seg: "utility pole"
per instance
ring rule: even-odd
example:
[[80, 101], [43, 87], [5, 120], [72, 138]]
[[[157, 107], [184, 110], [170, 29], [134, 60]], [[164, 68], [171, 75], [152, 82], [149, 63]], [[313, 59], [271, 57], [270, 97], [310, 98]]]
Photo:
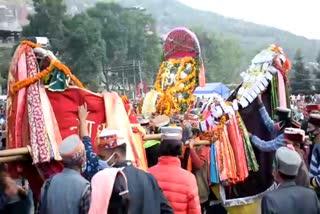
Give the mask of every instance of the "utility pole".
[[135, 63], [135, 60], [133, 60], [133, 76], [134, 74], [133, 78], [134, 82], [133, 97], [135, 100], [136, 95], [136, 91], [137, 87], [136, 78]]
[[143, 98], [144, 95], [143, 84], [142, 78], [141, 67], [141, 65], [140, 60], [138, 61], [139, 75], [140, 83], [142, 87], [142, 94], [141, 92]]
[[123, 91], [123, 95], [125, 95], [125, 87], [124, 74], [124, 67], [122, 70], [122, 85]]

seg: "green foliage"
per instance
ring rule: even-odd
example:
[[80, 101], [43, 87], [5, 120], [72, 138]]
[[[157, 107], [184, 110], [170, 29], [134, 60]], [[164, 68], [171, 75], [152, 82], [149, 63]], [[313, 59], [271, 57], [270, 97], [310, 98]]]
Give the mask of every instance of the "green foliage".
[[[155, 76], [155, 68], [159, 66], [161, 56], [160, 43], [158, 36], [153, 29], [155, 25], [155, 22], [151, 15], [147, 14], [142, 11], [124, 8], [117, 4], [111, 3], [98, 3], [95, 7], [88, 10], [87, 14], [98, 22], [99, 22], [102, 27], [101, 33], [103, 38], [106, 43], [106, 63], [109, 65], [115, 66], [123, 64], [127, 61], [138, 60], [144, 62], [144, 80], [151, 82], [153, 76]], [[128, 78], [128, 82], [133, 82], [133, 78]], [[151, 29], [146, 29], [147, 26]]]
[[[241, 66], [238, 71], [247, 67], [249, 62], [256, 53], [257, 50], [260, 51], [273, 43], [278, 44], [283, 48], [289, 58], [293, 59], [296, 49], [301, 48], [306, 60], [310, 61], [314, 61], [318, 50], [320, 50], [320, 40], [309, 40], [304, 37], [294, 35], [288, 32], [271, 27], [268, 27], [230, 18], [225, 17], [212, 12], [198, 10], [190, 7], [177, 0], [119, 0], [119, 4], [129, 7], [138, 5], [144, 7], [156, 18], [159, 28], [161, 34], [167, 33], [171, 29], [178, 26], [183, 26], [190, 27], [197, 26], [206, 29], [209, 33], [214, 32], [223, 33], [226, 38], [234, 38], [238, 40], [242, 49], [243, 58], [241, 61]], [[261, 13], [265, 12], [262, 6]]]
[[[23, 29], [23, 36], [45, 36], [49, 37], [54, 51], [58, 52], [60, 58], [66, 62], [84, 83], [93, 84], [100, 77], [99, 73], [106, 68], [118, 67], [133, 61], [140, 61], [142, 66], [142, 76], [145, 82], [152, 83], [160, 63], [161, 47], [157, 33], [150, 35], [146, 34], [146, 26], [150, 27], [151, 31], [156, 32], [155, 28], [162, 34], [166, 33], [173, 28], [179, 26], [184, 26], [188, 27], [197, 26], [194, 30], [199, 38], [206, 70], [207, 82], [216, 82], [233, 83], [239, 80], [239, 72], [247, 67], [252, 57], [258, 52], [272, 43], [276, 43], [282, 46], [289, 58], [293, 57], [297, 48], [301, 47], [301, 52], [309, 62], [316, 58], [315, 52], [309, 50], [320, 50], [320, 41], [310, 40], [276, 29], [227, 18], [210, 12], [196, 10], [185, 5], [176, 0], [103, 0], [95, 6], [85, 11], [88, 6], [92, 6], [99, 0], [34, 0], [34, 4], [36, 13], [30, 17], [30, 24]], [[306, 86], [306, 91], [310, 88], [306, 81], [301, 82], [300, 78], [309, 76], [307, 69], [300, 69], [299, 60], [295, 72], [291, 72], [293, 87], [297, 90], [303, 90], [300, 88]], [[75, 6], [83, 13], [72, 18], [66, 14], [66, 8], [64, 2], [68, 5], [68, 9]], [[125, 72], [129, 82], [133, 82], [132, 70], [137, 70], [137, 68], [126, 68]], [[145, 7], [152, 16], [145, 11], [129, 9], [136, 6]], [[319, 70], [316, 74], [320, 78]]]
[[2, 87], [2, 89], [6, 86], [8, 73], [11, 59], [12, 55], [12, 48], [9, 46], [1, 45], [0, 48], [0, 83], [0, 87]]
[[292, 91], [295, 94], [301, 93], [305, 94], [309, 94], [311, 91], [311, 82], [310, 73], [309, 69], [306, 69], [304, 61], [301, 50], [302, 49], [298, 49], [296, 52], [294, 59], [293, 67], [294, 73], [293, 77], [291, 81]]
[[[53, 50], [63, 62], [65, 62], [80, 79], [94, 90], [98, 88], [101, 82], [105, 82], [108, 88], [108, 73], [106, 68], [114, 66], [120, 66], [128, 61], [138, 60], [142, 62], [144, 70], [144, 76], [147, 80], [151, 81], [153, 73], [160, 62], [160, 42], [156, 33], [154, 33], [155, 25], [155, 21], [152, 16], [142, 11], [124, 8], [117, 4], [113, 3], [105, 3], [101, 2], [84, 12], [74, 16], [73, 17], [66, 15], [66, 7], [63, 0], [34, 0], [35, 14], [29, 17], [31, 23], [23, 29], [23, 36], [45, 36], [49, 38]], [[103, 75], [107, 78], [106, 82], [101, 80]], [[132, 83], [132, 79], [126, 78]]]
[[319, 51], [316, 59], [317, 65], [316, 64], [315, 75], [315, 88], [318, 93], [320, 90], [320, 51]]
[[216, 82], [231, 83], [237, 81], [240, 76], [234, 74], [238, 74], [241, 61], [241, 50], [236, 40], [226, 39], [219, 35], [214, 33], [210, 33], [206, 32], [202, 29], [198, 28], [194, 28], [194, 32], [195, 32], [199, 39], [206, 71], [206, 82]]
[[103, 71], [103, 62], [105, 62], [106, 56], [105, 50], [106, 50], [105, 42], [102, 38], [101, 33], [101, 25], [89, 16], [85, 14], [75, 15], [71, 20], [67, 21], [65, 26], [67, 30], [65, 34], [67, 39], [63, 42], [64, 44], [65, 51], [62, 58], [66, 64], [70, 66], [74, 73], [75, 74], [80, 77], [83, 83], [90, 85], [92, 90], [97, 90], [99, 83], [99, 75], [93, 75], [98, 74]]
[[67, 19], [66, 11], [66, 7], [63, 0], [33, 0], [34, 10], [35, 8], [35, 14], [29, 16], [29, 21], [30, 21], [29, 25], [25, 26], [22, 33], [24, 37], [35, 36], [42, 36], [50, 38], [50, 42], [53, 51], [62, 51], [64, 46], [63, 42], [65, 38], [65, 33], [66, 31], [64, 23]]

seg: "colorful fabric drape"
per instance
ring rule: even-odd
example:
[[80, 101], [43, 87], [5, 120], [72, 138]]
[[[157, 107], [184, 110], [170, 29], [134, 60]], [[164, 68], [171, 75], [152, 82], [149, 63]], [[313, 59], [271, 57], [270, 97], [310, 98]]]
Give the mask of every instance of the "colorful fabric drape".
[[229, 122], [227, 125], [228, 134], [231, 145], [233, 150], [236, 163], [237, 176], [236, 181], [237, 182], [244, 181], [244, 179], [248, 177], [248, 171], [244, 146], [243, 138], [242, 138], [237, 122], [236, 116], [233, 116], [229, 117]]
[[[30, 143], [32, 150], [32, 158], [34, 164], [48, 162], [52, 159], [61, 160], [57, 147], [62, 141], [59, 130], [53, 128], [54, 124], [57, 126], [53, 112], [52, 112], [50, 104], [43, 88], [42, 90], [39, 81], [38, 82], [29, 86], [27, 90], [27, 101], [28, 115], [30, 130]], [[29, 79], [36, 76], [39, 72], [35, 55], [31, 48], [26, 54], [27, 74]]]
[[275, 108], [279, 107], [278, 84], [278, 75], [275, 75], [271, 82], [271, 114], [273, 119], [275, 112]]
[[47, 134], [47, 140], [50, 147], [50, 155], [51, 159], [57, 160], [61, 160], [61, 158], [59, 152], [59, 147], [62, 141], [62, 139], [57, 121], [50, 102], [45, 90], [44, 86], [40, 86], [40, 91], [39, 89], [40, 95], [42, 111], [43, 111], [45, 129]]
[[[22, 88], [14, 94], [10, 87], [15, 83], [37, 74], [38, 72], [37, 62], [33, 52], [32, 48], [27, 45], [20, 45], [16, 50], [12, 61], [10, 67], [8, 78], [7, 123], [7, 128], [8, 132], [7, 137], [7, 148], [21, 148], [30, 145], [32, 150], [31, 153], [35, 166], [28, 163], [9, 163], [10, 175], [15, 178], [19, 176], [17, 169], [17, 164], [24, 168], [22, 176], [28, 179], [34, 194], [35, 198], [38, 198], [43, 181], [54, 174], [61, 171], [62, 165], [52, 159], [60, 160], [57, 148], [61, 141], [61, 137], [57, 131], [58, 126], [51, 108], [50, 102], [48, 105], [48, 98], [43, 88], [39, 87], [39, 83], [35, 83], [32, 87], [26, 88]], [[33, 135], [39, 135], [33, 130], [41, 130], [41, 139]], [[37, 113], [37, 117], [29, 120], [30, 116]], [[30, 97], [30, 93], [36, 93], [35, 99]], [[31, 102], [36, 101], [36, 103]]]
[[123, 104], [122, 100], [116, 92], [109, 92], [104, 94], [105, 110], [107, 117], [107, 124], [108, 128], [119, 130], [124, 136], [128, 140], [127, 147], [127, 160], [131, 160], [134, 161], [135, 165], [140, 168], [146, 170], [147, 168], [147, 164], [146, 157], [144, 152], [142, 143], [137, 141], [133, 134], [128, 116]]
[[247, 162], [248, 170], [251, 171], [257, 172], [259, 170], [259, 166], [257, 162], [255, 154], [252, 147], [251, 143], [246, 126], [245, 126], [243, 121], [239, 113], [237, 113], [237, 120], [241, 133], [241, 135], [243, 139], [245, 149], [246, 157]]
[[279, 105], [280, 107], [287, 108], [287, 104], [286, 87], [285, 82], [283, 77], [281, 73], [277, 71], [278, 89]]
[[125, 109], [127, 113], [128, 118], [131, 125], [134, 138], [135, 145], [136, 149], [137, 150], [139, 155], [141, 155], [143, 161], [142, 162], [141, 168], [147, 170], [147, 165], [143, 165], [145, 164], [147, 164], [147, 160], [145, 150], [143, 146], [143, 137], [146, 133], [144, 129], [140, 124], [136, 114], [131, 104], [127, 98], [122, 98]]
[[213, 144], [211, 145], [210, 158], [210, 182], [216, 184], [218, 184], [220, 182], [219, 177], [219, 172], [217, 167], [216, 156], [215, 144]]
[[205, 75], [205, 71], [204, 64], [202, 59], [200, 59], [200, 71], [198, 77], [198, 83], [200, 87], [205, 87], [206, 83]]
[[22, 80], [36, 76], [38, 74], [39, 70], [36, 57], [31, 47], [24, 45], [20, 45], [17, 50], [13, 59], [10, 70], [8, 81], [9, 90], [7, 107], [8, 109], [8, 148], [20, 148], [30, 144], [31, 148], [31, 153], [34, 164], [48, 162], [52, 159], [59, 160], [61, 159], [57, 147], [62, 142], [59, 130], [53, 127], [58, 127], [47, 96], [39, 81], [31, 85], [27, 88], [23, 88], [15, 94], [13, 94], [10, 87], [15, 83]]
[[[30, 143], [32, 150], [33, 163], [46, 162], [50, 161], [50, 150], [47, 139], [47, 134], [45, 128], [44, 121], [44, 117], [41, 106], [40, 91], [39, 89], [40, 85], [38, 81], [37, 83], [30, 85], [27, 90], [27, 100], [28, 114], [30, 129]], [[28, 78], [34, 77], [38, 72], [38, 68], [36, 62], [36, 58], [32, 50], [26, 53], [27, 70]]]
[[228, 136], [228, 134], [226, 126], [224, 126], [222, 132], [220, 133], [220, 137], [218, 141], [217, 140], [215, 144], [216, 146], [216, 154], [219, 172], [220, 180], [224, 182], [235, 183], [237, 179], [237, 172], [235, 160], [234, 155]]
[[7, 148], [20, 148], [27, 145], [23, 141], [22, 135], [29, 139], [29, 135], [26, 105], [26, 88], [22, 89], [15, 94], [11, 91], [11, 85], [19, 81], [27, 78], [26, 52], [31, 50], [30, 46], [24, 45], [20, 45], [16, 50], [11, 63], [9, 72], [8, 77], [8, 88], [7, 111], [7, 125], [6, 123], [7, 131]]

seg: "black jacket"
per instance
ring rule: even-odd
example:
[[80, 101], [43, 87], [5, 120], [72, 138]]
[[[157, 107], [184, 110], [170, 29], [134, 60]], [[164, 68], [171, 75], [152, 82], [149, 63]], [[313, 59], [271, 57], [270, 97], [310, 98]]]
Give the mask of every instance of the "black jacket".
[[[113, 166], [119, 168], [124, 167], [123, 171], [127, 178], [129, 193], [129, 213], [132, 214], [174, 214], [173, 210], [162, 192], [154, 176], [135, 167], [129, 162], [126, 162], [115, 166]], [[114, 184], [117, 185], [117, 182]]]

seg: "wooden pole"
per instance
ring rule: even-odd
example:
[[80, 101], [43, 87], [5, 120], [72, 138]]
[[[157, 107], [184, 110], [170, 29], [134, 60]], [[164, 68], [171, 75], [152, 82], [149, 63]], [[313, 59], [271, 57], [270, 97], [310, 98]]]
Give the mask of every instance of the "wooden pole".
[[0, 163], [5, 163], [17, 161], [24, 161], [28, 160], [28, 156], [26, 155], [13, 155], [15, 156], [0, 157]]
[[0, 157], [16, 156], [19, 155], [28, 155], [29, 153], [29, 149], [26, 147], [21, 147], [23, 148], [9, 149], [8, 149], [0, 151]]
[[[21, 147], [23, 148], [9, 149], [8, 149], [0, 151], [0, 163], [3, 163], [17, 161], [22, 161], [27, 160], [30, 156], [29, 148], [27, 147]], [[145, 135], [143, 139], [144, 141], [151, 140], [161, 140], [161, 134], [147, 134], [149, 135]], [[194, 143], [195, 146], [200, 145], [207, 145], [211, 144], [210, 141], [204, 140], [199, 140]]]
[[[161, 140], [161, 134], [147, 134], [149, 135], [145, 135], [143, 138], [144, 141], [151, 140]], [[197, 140], [195, 143], [195, 145], [207, 145], [211, 144], [210, 141], [206, 140]]]
[[160, 140], [161, 138], [161, 134], [146, 134], [148, 135], [144, 135], [143, 139], [144, 141], [151, 140]]

